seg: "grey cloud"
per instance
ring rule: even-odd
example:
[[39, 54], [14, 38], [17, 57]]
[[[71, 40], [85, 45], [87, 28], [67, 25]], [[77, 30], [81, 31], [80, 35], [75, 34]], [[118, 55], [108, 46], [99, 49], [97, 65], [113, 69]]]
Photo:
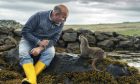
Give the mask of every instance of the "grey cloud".
[[120, 10], [127, 11], [131, 11], [140, 12], [140, 3], [133, 3], [135, 4], [130, 4], [124, 5], [126, 6], [120, 5], [119, 7], [115, 6], [111, 8], [115, 10], [119, 10], [122, 11]]
[[46, 3], [56, 4], [57, 3], [64, 3], [72, 1], [77, 1], [75, 0], [7, 0], [5, 1], [14, 2], [20, 2], [18, 1], [22, 2], [26, 2], [24, 1], [31, 2], [29, 1], [33, 2]]
[[139, 11], [140, 13], [140, 0], [89, 0], [83, 1], [85, 0], [79, 0], [80, 2], [84, 4], [91, 3], [97, 3], [97, 4], [90, 6], [93, 7], [101, 8], [108, 9], [116, 10], [129, 11]]
[[0, 0], [0, 8], [12, 10], [23, 11], [29, 11], [27, 12], [31, 11], [30, 12], [32, 11], [43, 10], [47, 9], [45, 10], [51, 10], [49, 9], [50, 7], [49, 6], [51, 5], [63, 3], [69, 2], [74, 0], [23, 0], [25, 1], [21, 0], [4, 0], [6, 1]]
[[106, 3], [113, 3], [111, 4], [116, 3], [132, 3], [130, 4], [135, 3], [139, 3], [140, 1], [140, 0], [85, 0], [87, 1], [83, 0], [77, 0], [82, 2], [85, 3], [83, 2], [88, 3], [93, 2]]
[[52, 5], [50, 4], [39, 3], [33, 2], [12, 2], [14, 3], [10, 2], [6, 1], [8, 2], [1, 2], [0, 5], [0, 9], [14, 10], [23, 12], [27, 11], [25, 12], [30, 12], [42, 10], [50, 10], [50, 9]]
[[22, 11], [34, 11], [40, 9], [39, 7], [26, 6], [26, 7], [18, 5], [14, 6], [14, 5], [5, 6], [7, 5], [0, 5], [0, 8], [13, 10]]
[[[109, 19], [104, 15], [115, 14], [114, 16], [109, 16], [115, 18], [115, 16], [119, 16], [124, 17], [129, 19], [129, 16], [132, 20], [132, 17], [139, 18], [140, 16], [140, 0], [0, 0], [0, 11], [6, 9], [10, 10], [10, 13], [13, 9], [14, 10], [16, 15], [16, 11], [25, 13], [27, 16], [26, 12], [28, 13], [28, 17], [36, 11], [45, 10], [49, 10], [55, 6], [57, 4], [64, 4], [68, 5], [68, 6], [70, 10], [70, 14], [71, 18], [68, 18], [72, 21], [70, 22], [75, 22], [75, 23], [79, 21], [79, 24], [82, 21], [81, 18], [78, 18], [78, 20], [72, 19], [75, 16], [79, 16], [83, 18], [83, 22], [85, 19], [85, 18], [87, 19], [87, 14], [90, 14], [89, 17], [92, 16], [97, 16], [97, 18], [100, 18], [98, 15], [104, 16], [102, 19]], [[117, 20], [119, 18], [116, 18], [116, 22]], [[88, 19], [92, 19], [93, 18], [88, 18]], [[8, 14], [7, 17], [9, 17]]]
[[[140, 0], [132, 0], [134, 1], [130, 0], [23, 0], [25, 1], [21, 0], [6, 0], [7, 2], [7, 4], [0, 4], [0, 8], [13, 9], [21, 11], [35, 11], [41, 9], [46, 9], [41, 7], [41, 3], [44, 4], [53, 4], [64, 3], [74, 1], [76, 1], [74, 2], [78, 1], [82, 4], [89, 4], [96, 3], [98, 4], [94, 4], [90, 6], [84, 6], [87, 7], [92, 8], [107, 9], [113, 10], [126, 11], [140, 11]], [[22, 3], [27, 3], [27, 5], [24, 4], [24, 6]], [[32, 2], [32, 4], [29, 4], [29, 2]], [[22, 4], [15, 4], [17, 3], [21, 3]], [[74, 8], [73, 10], [75, 12], [76, 12]], [[126, 5], [123, 5], [124, 4]]]

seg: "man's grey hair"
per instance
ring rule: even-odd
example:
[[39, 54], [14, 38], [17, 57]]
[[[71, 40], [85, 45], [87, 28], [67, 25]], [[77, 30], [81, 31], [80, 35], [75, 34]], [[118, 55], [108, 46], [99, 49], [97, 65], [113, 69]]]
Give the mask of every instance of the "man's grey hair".
[[54, 11], [58, 13], [61, 13], [61, 10], [59, 6], [55, 6], [53, 10]]

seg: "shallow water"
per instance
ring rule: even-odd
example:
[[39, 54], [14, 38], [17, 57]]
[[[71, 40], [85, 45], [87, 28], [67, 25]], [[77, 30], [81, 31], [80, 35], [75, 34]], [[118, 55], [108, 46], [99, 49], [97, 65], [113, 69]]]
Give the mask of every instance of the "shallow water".
[[140, 51], [135, 52], [125, 51], [115, 51], [113, 52], [108, 52], [107, 54], [111, 57], [115, 58], [117, 60], [123, 61], [128, 63], [129, 66], [133, 66], [139, 69], [140, 71]]

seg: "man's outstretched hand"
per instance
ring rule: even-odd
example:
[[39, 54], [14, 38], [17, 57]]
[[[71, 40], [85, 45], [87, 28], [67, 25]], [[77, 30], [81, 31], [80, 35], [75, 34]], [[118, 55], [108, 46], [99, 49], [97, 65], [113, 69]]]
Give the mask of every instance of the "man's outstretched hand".
[[35, 47], [37, 48], [33, 48], [30, 53], [34, 56], [38, 56], [44, 48], [42, 47]]

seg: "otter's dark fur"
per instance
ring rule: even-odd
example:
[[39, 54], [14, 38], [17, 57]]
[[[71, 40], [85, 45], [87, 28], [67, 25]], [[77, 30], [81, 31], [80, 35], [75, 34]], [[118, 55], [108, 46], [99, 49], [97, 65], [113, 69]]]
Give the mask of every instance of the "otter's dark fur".
[[102, 49], [98, 47], [90, 47], [88, 43], [88, 41], [82, 34], [81, 36], [80, 34], [79, 39], [81, 43], [80, 42], [80, 47], [81, 55], [80, 56], [84, 58], [88, 58], [93, 59], [92, 64], [93, 69], [97, 71], [99, 71], [96, 67], [96, 65], [95, 64], [98, 59], [102, 59], [106, 57], [105, 51]]

